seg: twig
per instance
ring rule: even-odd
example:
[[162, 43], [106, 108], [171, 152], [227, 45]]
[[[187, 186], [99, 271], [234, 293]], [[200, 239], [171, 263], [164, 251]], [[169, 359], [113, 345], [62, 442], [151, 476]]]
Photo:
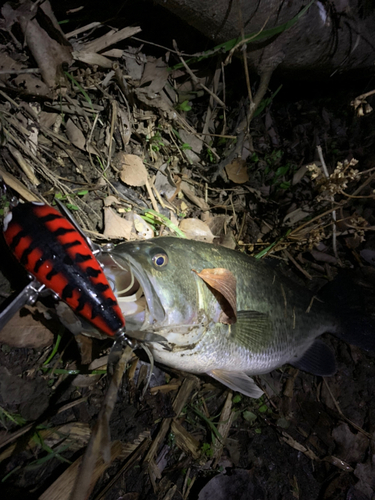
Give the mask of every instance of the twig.
[[[240, 26], [239, 25], [241, 36], [241, 42], [234, 47], [231, 51], [232, 54], [241, 44], [242, 55], [243, 59], [245, 76], [247, 89], [250, 105], [250, 110], [253, 103], [253, 95], [252, 95], [250, 79], [248, 65], [247, 54], [244, 29], [242, 13], [241, 4], [239, 0], [237, 0], [238, 19]], [[261, 28], [263, 29], [265, 25]], [[266, 22], [267, 23], [268, 19]]]
[[147, 176], [145, 185], [152, 204], [153, 208], [157, 213], [159, 210], [156, 200], [152, 191], [152, 190], [148, 176]]
[[368, 438], [368, 439], [373, 440], [373, 436], [369, 433], [365, 431], [360, 427], [345, 416], [342, 412], [340, 408], [338, 403], [334, 397], [328, 383], [324, 377], [323, 381], [326, 387], [339, 414], [341, 418], [351, 425], [356, 430], [361, 433]]
[[111, 124], [109, 139], [108, 151], [107, 164], [105, 168], [104, 169], [104, 173], [107, 171], [111, 163], [112, 157], [112, 151], [113, 137], [114, 131], [115, 121], [117, 117], [117, 105], [116, 100], [112, 100], [111, 104], [112, 109]]
[[124, 464], [111, 480], [104, 488], [95, 498], [95, 500], [100, 500], [105, 497], [105, 495], [113, 486], [118, 480], [122, 476], [130, 469], [130, 467], [134, 465], [137, 460], [139, 460], [146, 451], [151, 443], [151, 439], [146, 437], [145, 437], [142, 442], [136, 450], [131, 455], [125, 462]]
[[218, 104], [224, 108], [225, 108], [225, 104], [218, 96], [202, 83], [199, 80], [191, 70], [185, 62], [180, 52], [179, 51], [175, 40], [173, 40], [173, 45], [180, 59], [186, 70], [194, 82], [196, 84], [202, 87]]
[[257, 92], [254, 98], [253, 104], [250, 108], [249, 123], [250, 123], [255, 113], [268, 88], [269, 83], [273, 72], [273, 69], [269, 69], [261, 73], [259, 86], [257, 90]]
[[246, 38], [243, 36], [241, 40], [231, 49], [224, 63], [224, 65], [226, 65], [230, 62], [234, 52], [240, 47], [245, 44], [246, 44], [260, 35], [263, 31], [269, 20], [270, 16], [269, 16], [264, 23], [262, 27], [261, 27], [259, 31], [250, 37]]
[[[338, 262], [340, 264], [340, 260], [337, 249], [337, 240], [336, 225], [337, 219], [336, 214], [336, 210], [332, 210], [332, 244], [334, 255]], [[329, 179], [329, 175], [328, 171], [323, 155], [321, 146], [318, 145], [317, 148], [318, 153], [321, 164], [324, 174], [327, 179]], [[333, 206], [334, 200], [334, 196], [331, 196], [331, 201]]]
[[40, 69], [38, 68], [23, 68], [25, 69], [15, 70], [0, 70], [0, 75], [8, 75], [6, 74], [12, 75], [16, 74], [17, 75], [21, 74], [40, 73]]
[[374, 173], [369, 177], [368, 177], [364, 183], [358, 188], [355, 190], [352, 196], [352, 197], [357, 196], [360, 191], [369, 184], [370, 184], [373, 179], [374, 181], [375, 175], [375, 173]]
[[295, 229], [292, 230], [287, 236], [288, 240], [296, 234], [298, 235], [299, 231], [303, 230], [302, 229], [310, 224], [316, 220], [320, 219], [321, 218], [335, 210], [341, 206], [339, 205], [338, 204], [336, 208], [332, 208], [316, 216], [310, 220], [302, 224]]
[[303, 274], [310, 280], [312, 280], [312, 276], [305, 270], [300, 266], [300, 265], [289, 252], [285, 249], [284, 252], [285, 256], [296, 266], [299, 271]]
[[[161, 48], [171, 53], [179, 54], [179, 51], [173, 50], [172, 48], [168, 47], [146, 40], [133, 36], [132, 39], [138, 41], [142, 42], [141, 43]], [[199, 57], [205, 53], [201, 52], [200, 53], [196, 53], [192, 54], [184, 53], [183, 56], [191, 58], [195, 57]], [[219, 51], [221, 49], [217, 49], [216, 51], [212, 50], [212, 54]]]
[[102, 25], [102, 23], [98, 22], [93, 22], [89, 24], [70, 32], [64, 35], [68, 39], [76, 36], [89, 30], [91, 30], [97, 27]]
[[102, 456], [105, 461], [109, 461], [110, 455], [110, 446], [109, 421], [113, 411], [117, 396], [118, 389], [122, 379], [126, 364], [132, 355], [133, 349], [127, 346], [124, 350], [120, 359], [115, 367], [115, 371], [110, 383], [95, 426], [82, 461], [79, 473], [77, 476], [70, 500], [80, 500], [88, 498], [94, 486], [92, 483], [92, 478], [96, 462]]

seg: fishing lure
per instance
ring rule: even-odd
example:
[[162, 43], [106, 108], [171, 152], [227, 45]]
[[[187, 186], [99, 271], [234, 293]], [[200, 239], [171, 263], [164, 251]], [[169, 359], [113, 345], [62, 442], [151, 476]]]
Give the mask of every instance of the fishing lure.
[[37, 280], [51, 290], [75, 311], [100, 330], [110, 336], [118, 338], [125, 334], [125, 320], [114, 294], [100, 265], [89, 246], [87, 241], [70, 221], [54, 208], [46, 204], [38, 202], [29, 202], [22, 204], [17, 204], [4, 219], [4, 233], [5, 241], [16, 258]]

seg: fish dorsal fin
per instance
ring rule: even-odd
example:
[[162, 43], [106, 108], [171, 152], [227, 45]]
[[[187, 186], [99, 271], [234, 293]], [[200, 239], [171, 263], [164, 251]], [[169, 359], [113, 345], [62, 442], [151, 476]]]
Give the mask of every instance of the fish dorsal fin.
[[236, 278], [231, 271], [224, 268], [214, 268], [210, 269], [206, 268], [199, 272], [193, 270], [207, 285], [218, 301], [223, 312], [220, 318], [220, 322], [227, 324], [232, 324], [236, 322], [237, 312]]
[[268, 315], [257, 311], [239, 311], [237, 315], [237, 320], [236, 324], [230, 327], [230, 335], [231, 339], [247, 349], [257, 350], [259, 348], [266, 347], [271, 343], [274, 336], [273, 327], [273, 323]]
[[297, 362], [290, 362], [291, 365], [302, 370], [318, 376], [332, 376], [336, 371], [336, 364], [334, 354], [330, 348], [325, 343], [320, 340], [316, 340]]
[[243, 372], [233, 372], [219, 369], [215, 369], [208, 372], [208, 376], [209, 375], [226, 386], [233, 390], [241, 393], [252, 398], [256, 399], [262, 396], [263, 392], [255, 383], [254, 380], [247, 375]]

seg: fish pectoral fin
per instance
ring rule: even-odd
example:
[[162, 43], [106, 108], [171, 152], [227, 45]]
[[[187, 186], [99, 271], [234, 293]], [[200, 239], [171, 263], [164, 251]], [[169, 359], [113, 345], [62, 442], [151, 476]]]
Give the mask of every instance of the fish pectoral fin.
[[222, 314], [220, 320], [220, 322], [227, 324], [232, 324], [236, 322], [237, 310], [237, 291], [236, 287], [237, 281], [233, 273], [227, 269], [223, 268], [213, 268], [211, 269], [207, 268], [198, 273], [195, 269], [191, 269], [206, 283], [218, 302], [222, 310]]
[[289, 362], [294, 367], [318, 376], [332, 376], [336, 371], [336, 364], [333, 351], [323, 342], [320, 340], [316, 340], [305, 353], [297, 361]]
[[237, 321], [235, 325], [231, 325], [230, 336], [233, 341], [252, 351], [262, 349], [272, 341], [274, 336], [274, 330], [272, 321], [268, 315], [257, 311], [239, 311], [237, 315]]
[[233, 390], [241, 393], [252, 398], [256, 399], [262, 396], [263, 392], [255, 383], [254, 380], [247, 375], [243, 372], [234, 372], [225, 370], [215, 369], [206, 373], [226, 386]]

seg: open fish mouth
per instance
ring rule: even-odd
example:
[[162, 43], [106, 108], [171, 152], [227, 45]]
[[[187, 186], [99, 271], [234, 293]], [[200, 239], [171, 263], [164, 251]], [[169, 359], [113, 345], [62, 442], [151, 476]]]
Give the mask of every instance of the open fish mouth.
[[130, 257], [127, 259], [115, 253], [108, 253], [101, 256], [100, 260], [104, 267], [104, 272], [111, 287], [116, 297], [123, 314], [126, 320], [126, 327], [129, 334], [132, 329], [139, 330], [150, 328], [150, 325], [163, 322], [165, 315], [164, 309], [152, 286], [151, 282], [138, 263]]

